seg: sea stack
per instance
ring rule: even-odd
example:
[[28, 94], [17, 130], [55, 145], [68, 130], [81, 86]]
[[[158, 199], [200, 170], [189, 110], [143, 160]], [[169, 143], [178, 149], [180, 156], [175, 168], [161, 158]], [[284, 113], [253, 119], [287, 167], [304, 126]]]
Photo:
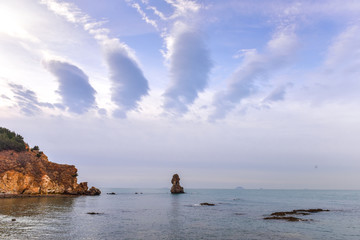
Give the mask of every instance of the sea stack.
[[171, 182], [173, 185], [171, 189], [171, 193], [174, 194], [184, 193], [184, 191], [183, 187], [180, 186], [180, 178], [178, 174], [174, 174], [172, 178]]

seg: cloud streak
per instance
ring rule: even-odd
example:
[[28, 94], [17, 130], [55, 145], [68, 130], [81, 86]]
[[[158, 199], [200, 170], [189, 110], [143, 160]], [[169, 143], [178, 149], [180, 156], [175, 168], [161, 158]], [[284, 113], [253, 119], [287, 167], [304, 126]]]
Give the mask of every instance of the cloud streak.
[[215, 109], [209, 118], [211, 121], [223, 118], [243, 100], [257, 93], [263, 83], [267, 81], [272, 73], [273, 72], [282, 68], [290, 62], [295, 52], [298, 42], [296, 34], [294, 32], [294, 26], [287, 26], [278, 30], [267, 44], [265, 52], [261, 54], [256, 51], [245, 52], [243, 61], [239, 68], [234, 72], [228, 81], [228, 85], [226, 89], [218, 92], [214, 97], [213, 104]]
[[17, 104], [20, 108], [20, 111], [24, 114], [28, 116], [33, 116], [42, 112], [41, 107], [55, 108], [52, 104], [43, 102], [39, 102], [37, 96], [35, 92], [25, 88], [24, 86], [17, 84], [9, 84], [9, 86], [14, 95], [15, 100]]
[[90, 84], [88, 77], [83, 71], [74, 65], [68, 63], [55, 60], [52, 60], [45, 62], [46, 69], [50, 71], [56, 78], [59, 83], [59, 87], [58, 92], [61, 95], [63, 104], [67, 107], [69, 111], [78, 114], [82, 114], [88, 111], [95, 106], [95, 94], [96, 92]]

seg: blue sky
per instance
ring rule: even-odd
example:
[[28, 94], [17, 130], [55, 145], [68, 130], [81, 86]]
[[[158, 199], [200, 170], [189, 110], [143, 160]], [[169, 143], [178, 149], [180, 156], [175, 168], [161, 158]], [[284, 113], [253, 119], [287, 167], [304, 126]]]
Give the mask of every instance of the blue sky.
[[88, 180], [91, 184], [116, 187], [167, 187], [172, 173], [179, 173], [186, 187], [231, 188], [238, 186], [249, 188], [301, 188], [358, 189], [359, 150], [358, 145], [360, 133], [360, 81], [360, 3], [356, 1], [308, 1], [192, 0], [108, 0], [104, 1], [16, 0], [0, 2], [0, 124], [24, 135], [30, 145], [39, 145], [52, 161], [76, 165], [79, 169], [80, 180]]

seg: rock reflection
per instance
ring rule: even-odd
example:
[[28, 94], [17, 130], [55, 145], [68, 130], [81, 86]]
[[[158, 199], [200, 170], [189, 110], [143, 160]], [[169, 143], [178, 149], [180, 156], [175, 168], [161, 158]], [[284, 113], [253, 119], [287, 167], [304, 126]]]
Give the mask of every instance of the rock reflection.
[[44, 197], [24, 198], [0, 199], [0, 215], [4, 215], [16, 217], [32, 216], [39, 215], [44, 215], [53, 214], [59, 212], [71, 212], [73, 208], [73, 204], [76, 197], [62, 197]]
[[182, 239], [183, 235], [182, 236], [183, 228], [183, 221], [184, 223], [183, 215], [181, 212], [181, 196], [179, 195], [172, 195], [171, 200], [171, 207], [169, 215], [170, 233], [169, 239]]
[[[37, 197], [4, 199], [0, 199], [0, 239], [7, 239], [11, 237], [10, 239], [51, 239], [54, 235], [61, 236], [66, 233], [69, 234], [65, 229], [70, 229], [69, 221], [63, 221], [63, 219], [71, 219], [72, 214], [77, 197], [71, 197], [55, 196], [53, 197]], [[14, 222], [13, 219], [17, 219]]]

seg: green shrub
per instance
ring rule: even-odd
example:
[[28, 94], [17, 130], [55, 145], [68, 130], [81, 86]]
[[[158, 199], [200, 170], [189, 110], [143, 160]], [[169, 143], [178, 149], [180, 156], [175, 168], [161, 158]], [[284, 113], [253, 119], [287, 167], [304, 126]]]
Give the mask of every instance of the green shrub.
[[33, 150], [39, 151], [39, 147], [38, 146], [34, 146], [31, 150], [31, 151], [35, 151]]
[[24, 141], [22, 136], [5, 128], [0, 127], [0, 151], [7, 150], [13, 150], [18, 152], [27, 150], [26, 149], [26, 144]]

